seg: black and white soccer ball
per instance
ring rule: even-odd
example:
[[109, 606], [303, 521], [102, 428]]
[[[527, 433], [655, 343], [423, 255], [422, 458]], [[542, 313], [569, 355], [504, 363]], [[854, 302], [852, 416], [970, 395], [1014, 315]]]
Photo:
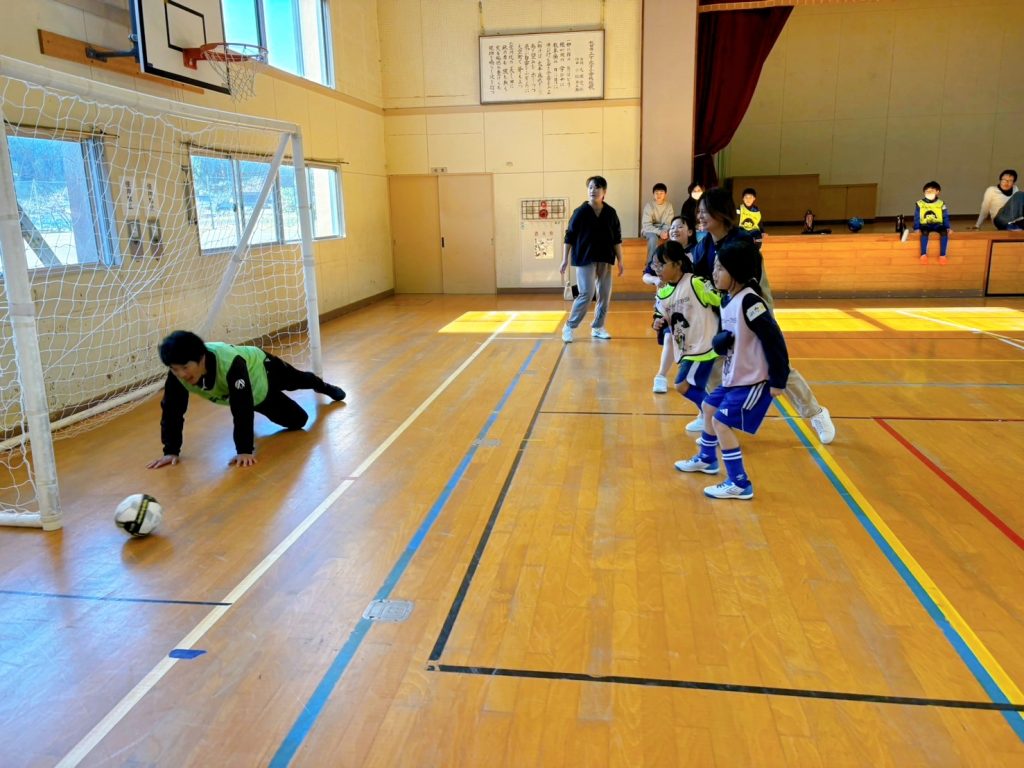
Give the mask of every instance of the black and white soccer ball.
[[116, 525], [134, 537], [144, 537], [153, 532], [161, 524], [163, 512], [162, 507], [155, 498], [147, 494], [138, 493], [129, 496], [120, 502], [116, 508], [114, 518]]

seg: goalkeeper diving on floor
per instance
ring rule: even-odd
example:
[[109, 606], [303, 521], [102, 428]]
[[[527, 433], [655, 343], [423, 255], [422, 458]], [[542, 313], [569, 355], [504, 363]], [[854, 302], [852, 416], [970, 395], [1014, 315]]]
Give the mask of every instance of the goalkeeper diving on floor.
[[326, 395], [333, 401], [344, 401], [346, 394], [340, 387], [327, 383], [313, 373], [301, 370], [255, 346], [237, 346], [221, 342], [204, 342], [196, 333], [176, 329], [159, 344], [160, 359], [169, 368], [162, 401], [161, 435], [164, 455], [146, 465], [152, 469], [178, 464], [182, 444], [184, 419], [190, 392], [216, 404], [229, 406], [233, 416], [236, 454], [228, 464], [243, 467], [255, 465], [254, 428], [255, 413], [260, 413], [273, 422], [290, 430], [301, 429], [309, 419], [306, 411], [283, 392], [307, 389]]

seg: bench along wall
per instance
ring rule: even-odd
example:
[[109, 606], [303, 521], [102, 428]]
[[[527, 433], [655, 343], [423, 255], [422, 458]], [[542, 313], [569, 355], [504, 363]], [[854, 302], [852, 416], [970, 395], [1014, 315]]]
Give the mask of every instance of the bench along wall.
[[[977, 297], [989, 295], [1024, 295], [1024, 233], [984, 231], [967, 233], [954, 232], [951, 236], [947, 265], [938, 265], [938, 236], [931, 237], [929, 264], [919, 263], [919, 241], [915, 233], [904, 243], [894, 234], [868, 234], [813, 236], [783, 235], [765, 237], [762, 249], [774, 294], [781, 297], [933, 297], [948, 296]], [[615, 292], [618, 297], [651, 298], [654, 288], [643, 283], [641, 277], [646, 255], [646, 240], [630, 239], [623, 243], [625, 274], [616, 284]]]

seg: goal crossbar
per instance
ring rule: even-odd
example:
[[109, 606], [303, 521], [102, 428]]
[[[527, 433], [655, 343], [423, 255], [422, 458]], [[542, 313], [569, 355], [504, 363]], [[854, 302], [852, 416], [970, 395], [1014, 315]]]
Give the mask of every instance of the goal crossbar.
[[142, 112], [153, 114], [173, 114], [202, 121], [216, 122], [291, 134], [301, 133], [298, 125], [287, 121], [241, 114], [223, 112], [215, 109], [169, 99], [126, 89], [110, 84], [92, 80], [58, 70], [54, 70], [0, 54], [0, 76], [32, 83], [44, 87], [73, 94], [83, 98], [121, 105]]
[[[309, 367], [323, 374], [310, 196], [300, 128], [292, 122], [231, 113], [144, 94], [0, 55], [0, 102], [4, 110], [0, 133], [0, 261], [3, 267], [0, 330], [0, 401], [18, 397], [22, 405], [0, 412], [0, 431], [14, 436], [0, 442], [0, 524], [57, 529], [64, 523], [51, 432], [95, 420], [100, 415], [145, 399], [161, 388], [152, 334], [190, 326], [203, 336], [236, 343], [281, 336], [286, 349], [297, 332]], [[65, 236], [39, 223], [60, 200], [45, 186], [49, 181], [32, 182], [32, 194], [49, 194], [49, 208], [28, 210], [20, 201], [10, 140], [60, 139], [83, 150], [100, 171], [62, 193], [65, 205], [87, 195], [93, 215], [104, 218], [103, 225], [70, 221]], [[146, 331], [131, 352], [134, 368], [123, 373], [128, 381], [112, 382], [110, 396], [51, 377], [55, 360], [73, 377], [82, 369], [104, 365], [105, 348], [81, 351], [75, 335], [61, 348], [41, 350], [41, 332], [47, 341], [65, 325], [68, 333], [104, 334], [119, 352], [132, 326]], [[109, 264], [71, 269], [54, 254], [85, 233], [102, 239], [106, 227], [114, 258]], [[214, 172], [230, 162], [234, 175], [213, 182], [236, 189], [234, 209], [202, 202], [191, 174], [198, 173], [197, 159], [210, 159]], [[134, 174], [141, 174], [146, 186], [148, 219], [118, 197]], [[96, 296], [98, 314], [84, 317], [80, 310], [52, 313], [68, 295]], [[174, 306], [193, 278], [202, 284], [202, 314]], [[219, 237], [233, 215], [238, 232], [225, 246], [202, 240], [201, 225]], [[132, 315], [136, 325], [109, 329], [121, 315]], [[242, 166], [258, 166], [262, 179], [243, 178]], [[5, 496], [5, 481], [23, 484], [13, 492], [13, 502]], [[12, 104], [5, 89], [11, 82], [22, 103]], [[286, 223], [282, 218], [284, 192], [291, 195]], [[172, 266], [181, 254], [188, 254], [179, 274]], [[287, 187], [281, 172], [289, 156]], [[5, 356], [14, 360], [11, 370], [3, 367]], [[222, 264], [219, 278], [209, 270]], [[213, 148], [197, 154], [196, 145]], [[268, 226], [277, 233], [268, 240]], [[29, 264], [29, 247], [36, 261]]]

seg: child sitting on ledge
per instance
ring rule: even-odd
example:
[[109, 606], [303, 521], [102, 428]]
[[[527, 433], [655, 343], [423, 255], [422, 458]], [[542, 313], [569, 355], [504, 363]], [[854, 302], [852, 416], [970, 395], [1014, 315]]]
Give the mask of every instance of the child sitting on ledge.
[[815, 229], [815, 218], [813, 210], [809, 209], [805, 212], [804, 219], [804, 228], [801, 234], [806, 235], [830, 234], [832, 233], [831, 229]]

